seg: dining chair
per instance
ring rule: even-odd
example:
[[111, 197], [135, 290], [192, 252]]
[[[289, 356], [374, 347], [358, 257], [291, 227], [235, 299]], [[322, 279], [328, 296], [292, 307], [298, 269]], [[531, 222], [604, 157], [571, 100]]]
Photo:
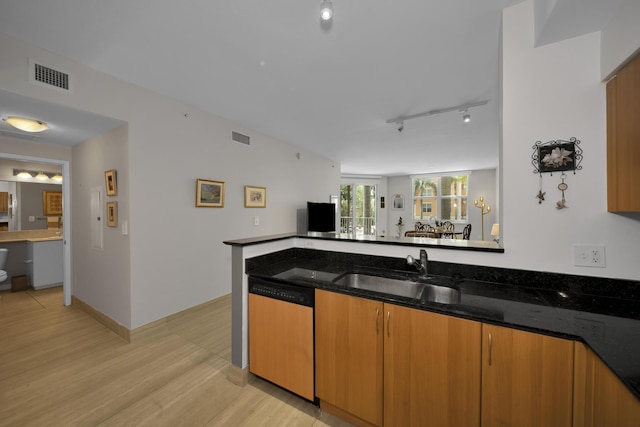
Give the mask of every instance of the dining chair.
[[470, 235], [472, 226], [471, 223], [469, 223], [463, 228], [462, 235], [462, 239], [465, 240], [470, 240]]
[[453, 239], [454, 237], [455, 230], [455, 226], [452, 222], [447, 220], [448, 221], [443, 221], [442, 225], [442, 229], [443, 231], [441, 237], [444, 238], [449, 238]]

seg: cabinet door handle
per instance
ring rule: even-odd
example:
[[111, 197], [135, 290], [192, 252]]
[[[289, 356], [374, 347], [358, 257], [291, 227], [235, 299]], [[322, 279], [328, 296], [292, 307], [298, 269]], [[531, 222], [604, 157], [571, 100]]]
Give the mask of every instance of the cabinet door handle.
[[376, 308], [376, 335], [380, 334], [379, 333], [379, 308]]
[[488, 335], [488, 363], [490, 367], [492, 364], [492, 335], [490, 332]]
[[387, 334], [389, 338], [390, 336], [390, 311], [388, 311], [387, 316]]

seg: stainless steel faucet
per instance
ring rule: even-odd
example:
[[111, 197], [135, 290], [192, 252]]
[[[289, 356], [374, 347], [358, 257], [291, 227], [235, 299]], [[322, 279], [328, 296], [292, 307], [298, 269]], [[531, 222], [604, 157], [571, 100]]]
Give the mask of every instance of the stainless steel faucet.
[[422, 249], [420, 251], [420, 261], [416, 260], [413, 256], [409, 255], [407, 257], [407, 264], [412, 265], [417, 268], [421, 278], [426, 278], [428, 274], [428, 258], [426, 250]]

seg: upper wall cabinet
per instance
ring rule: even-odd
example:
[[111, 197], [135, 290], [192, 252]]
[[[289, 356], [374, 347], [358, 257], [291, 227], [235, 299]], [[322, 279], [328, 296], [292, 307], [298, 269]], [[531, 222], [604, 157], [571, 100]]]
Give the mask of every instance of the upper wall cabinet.
[[640, 55], [622, 69], [618, 73], [607, 85], [607, 164], [608, 212], [640, 212], [640, 156]]

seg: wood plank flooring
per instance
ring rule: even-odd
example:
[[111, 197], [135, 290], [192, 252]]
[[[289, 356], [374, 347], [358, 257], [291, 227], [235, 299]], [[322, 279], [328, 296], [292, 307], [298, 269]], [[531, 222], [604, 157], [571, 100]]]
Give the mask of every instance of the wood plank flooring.
[[203, 308], [173, 317], [168, 323], [168, 333], [152, 335], [130, 345], [78, 308], [62, 306], [62, 287], [38, 291], [0, 292], [0, 426], [280, 426], [313, 427], [350, 425], [322, 411], [314, 405], [254, 376], [246, 387], [238, 387], [226, 379], [230, 358], [230, 336], [231, 324], [230, 295], [221, 298]]

